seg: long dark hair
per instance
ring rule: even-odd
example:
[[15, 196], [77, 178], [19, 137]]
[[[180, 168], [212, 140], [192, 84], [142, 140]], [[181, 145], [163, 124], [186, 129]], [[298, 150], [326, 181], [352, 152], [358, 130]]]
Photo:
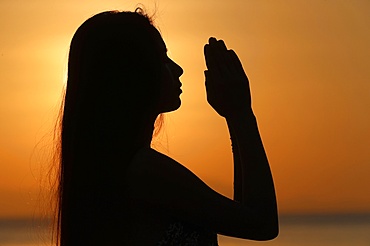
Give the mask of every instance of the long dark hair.
[[56, 239], [57, 243], [63, 246], [78, 245], [109, 244], [109, 240], [115, 241], [120, 233], [115, 232], [117, 225], [121, 225], [119, 230], [124, 230], [124, 220], [129, 214], [124, 211], [125, 205], [123, 181], [126, 167], [137, 150], [150, 140], [145, 138], [142, 132], [149, 129], [153, 130], [153, 126], [148, 125], [153, 117], [157, 117], [156, 107], [161, 81], [160, 52], [155, 41], [159, 34], [148, 16], [140, 8], [134, 12], [124, 12], [112, 11], [100, 13], [85, 21], [78, 29], [73, 37], [70, 47], [68, 67], [68, 77], [60, 126], [60, 158], [57, 182]]

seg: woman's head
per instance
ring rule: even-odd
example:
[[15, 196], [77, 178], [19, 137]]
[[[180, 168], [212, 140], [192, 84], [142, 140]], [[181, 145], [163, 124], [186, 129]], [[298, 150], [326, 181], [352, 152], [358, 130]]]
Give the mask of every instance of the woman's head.
[[[82, 110], [94, 105], [96, 109], [101, 108], [103, 115], [114, 107], [116, 115], [129, 111], [138, 111], [144, 114], [155, 114], [175, 110], [174, 106], [168, 109], [161, 107], [167, 96], [171, 97], [171, 95], [163, 95], [168, 86], [163, 80], [167, 80], [169, 67], [178, 92], [181, 85], [178, 78], [182, 73], [181, 68], [166, 56], [166, 47], [158, 31], [147, 16], [138, 12], [114, 12], [110, 11], [98, 14], [89, 19], [78, 29], [73, 38], [70, 49], [68, 72], [68, 79], [66, 101], [73, 101], [74, 106], [81, 104]], [[76, 111], [80, 108], [73, 107]]]
[[63, 136], [68, 137], [75, 137], [79, 134], [94, 135], [108, 145], [116, 144], [112, 140], [117, 137], [135, 142], [140, 141], [140, 132], [150, 124], [161, 113], [176, 110], [181, 104], [179, 97], [181, 84], [179, 78], [184, 71], [167, 56], [165, 44], [160, 34], [146, 15], [139, 12], [120, 12], [110, 11], [98, 14], [85, 21], [77, 30], [71, 42], [69, 57], [67, 89], [64, 103], [63, 122]]

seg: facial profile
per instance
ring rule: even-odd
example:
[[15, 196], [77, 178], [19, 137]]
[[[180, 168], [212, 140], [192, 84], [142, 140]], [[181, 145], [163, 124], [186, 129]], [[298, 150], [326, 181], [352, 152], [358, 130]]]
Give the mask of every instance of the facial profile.
[[161, 74], [161, 79], [160, 86], [161, 86], [159, 99], [158, 103], [158, 107], [159, 113], [171, 112], [179, 108], [181, 104], [181, 101], [179, 97], [182, 92], [181, 88], [182, 84], [178, 78], [183, 74], [183, 69], [167, 55], [167, 49], [163, 40], [157, 30], [158, 35], [157, 38], [158, 42], [158, 46], [162, 55]]
[[181, 87], [182, 85], [179, 79], [183, 72], [182, 68], [172, 60], [170, 58], [163, 64], [162, 71], [162, 82], [161, 80], [162, 88], [160, 92], [159, 106], [159, 110], [163, 112], [161, 113], [173, 111], [179, 108], [181, 104], [181, 101], [179, 97], [182, 92]]

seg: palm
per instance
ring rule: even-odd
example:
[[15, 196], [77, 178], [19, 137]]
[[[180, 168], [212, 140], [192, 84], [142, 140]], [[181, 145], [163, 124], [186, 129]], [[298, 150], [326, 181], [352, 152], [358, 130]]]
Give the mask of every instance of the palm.
[[244, 71], [241, 63], [235, 52], [232, 50], [228, 50], [222, 40], [217, 41], [215, 38], [210, 38], [209, 43], [205, 45], [204, 52], [206, 63], [208, 70], [205, 71], [207, 96], [207, 100], [209, 103], [216, 111], [220, 116], [227, 117], [251, 109], [251, 99], [248, 79]]

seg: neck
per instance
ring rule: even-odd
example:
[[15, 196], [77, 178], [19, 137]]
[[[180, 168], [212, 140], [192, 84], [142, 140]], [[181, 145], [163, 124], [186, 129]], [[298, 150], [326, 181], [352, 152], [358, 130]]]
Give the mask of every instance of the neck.
[[138, 134], [137, 141], [137, 145], [140, 147], [145, 147], [150, 148], [153, 134], [154, 128], [154, 124], [157, 116], [154, 117], [154, 116], [149, 119], [146, 124], [145, 123]]

